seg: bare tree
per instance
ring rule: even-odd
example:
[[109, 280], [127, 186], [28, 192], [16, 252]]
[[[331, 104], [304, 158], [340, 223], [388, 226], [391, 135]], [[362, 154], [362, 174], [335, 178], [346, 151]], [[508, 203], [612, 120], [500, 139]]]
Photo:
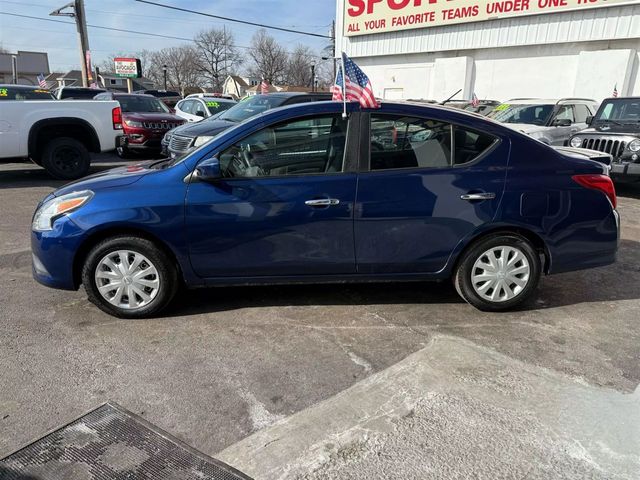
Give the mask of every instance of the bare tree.
[[238, 50], [233, 44], [234, 40], [233, 35], [229, 30], [212, 28], [201, 32], [194, 38], [197, 66], [203, 78], [204, 82], [217, 91], [221, 91], [224, 80], [230, 71], [234, 71], [241, 62], [242, 57]]
[[162, 69], [166, 64], [167, 72], [167, 83], [170, 88], [179, 90], [184, 97], [187, 88], [192, 88], [198, 85], [200, 74], [197, 63], [197, 55], [194, 47], [189, 45], [166, 48], [154, 53], [151, 57], [150, 62], [150, 71], [154, 71], [153, 75], [163, 75]]
[[289, 85], [302, 86], [312, 86], [312, 65], [315, 65], [316, 61], [316, 57], [313, 53], [310, 48], [299, 44], [289, 56], [287, 67], [286, 81]]
[[251, 43], [251, 47], [248, 54], [253, 63], [249, 70], [251, 75], [267, 80], [270, 84], [281, 83], [286, 79], [287, 71], [288, 55], [285, 49], [272, 37], [264, 29], [260, 29], [253, 37]]

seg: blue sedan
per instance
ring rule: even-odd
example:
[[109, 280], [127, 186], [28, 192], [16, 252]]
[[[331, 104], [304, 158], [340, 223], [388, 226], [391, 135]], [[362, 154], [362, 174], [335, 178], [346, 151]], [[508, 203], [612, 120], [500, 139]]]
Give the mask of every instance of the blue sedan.
[[118, 168], [67, 185], [42, 200], [34, 215], [32, 229], [33, 272], [37, 281], [50, 287], [74, 290], [83, 284], [89, 299], [108, 314], [131, 318], [155, 315], [170, 303], [181, 284], [191, 287], [252, 284], [432, 280], [451, 279], [462, 298], [480, 310], [499, 311], [513, 308], [530, 298], [543, 275], [607, 265], [615, 261], [620, 233], [615, 190], [604, 166], [576, 153], [563, 153], [488, 119], [443, 107], [405, 103], [383, 103], [380, 109], [368, 110], [349, 103], [346, 117], [339, 102], [321, 102], [274, 109], [236, 125], [184, 157]]

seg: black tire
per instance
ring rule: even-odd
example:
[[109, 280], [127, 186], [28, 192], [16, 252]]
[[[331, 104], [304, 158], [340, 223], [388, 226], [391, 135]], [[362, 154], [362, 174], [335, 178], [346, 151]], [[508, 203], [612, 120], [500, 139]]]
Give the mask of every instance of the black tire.
[[[179, 284], [177, 267], [174, 262], [164, 251], [151, 241], [143, 238], [132, 236], [118, 236], [107, 239], [94, 247], [87, 256], [82, 269], [82, 282], [89, 300], [106, 313], [121, 318], [145, 318], [157, 314], [169, 304], [178, 290]], [[155, 269], [159, 280], [159, 287], [149, 303], [138, 308], [129, 309], [119, 307], [111, 303], [100, 293], [96, 280], [96, 272], [101, 262], [106, 256], [122, 250], [126, 250], [144, 256]], [[122, 302], [128, 301], [124, 295]], [[146, 268], [145, 262], [141, 268]]]
[[57, 179], [64, 180], [71, 180], [80, 178], [87, 175], [89, 171], [91, 162], [89, 151], [80, 141], [67, 137], [52, 139], [44, 147], [41, 159], [41, 164], [50, 175]]
[[[454, 285], [457, 291], [465, 301], [482, 311], [506, 311], [514, 308], [526, 302], [536, 290], [541, 276], [541, 263], [539, 254], [528, 240], [515, 234], [504, 233], [488, 236], [479, 240], [468, 249], [458, 263], [454, 276]], [[519, 286], [509, 282], [509, 289], [516, 295], [509, 299], [504, 287], [489, 288], [486, 292], [488, 294], [499, 288], [498, 294], [504, 293], [503, 298], [498, 298], [494, 301], [489, 300], [478, 293], [473, 285], [472, 276], [476, 262], [485, 257], [484, 254], [493, 248], [506, 247], [519, 251], [527, 259], [529, 271], [525, 286]], [[514, 266], [525, 265], [523, 261], [515, 264]], [[525, 277], [522, 273], [523, 277], [517, 279], [522, 281]], [[509, 258], [514, 258], [513, 253]]]
[[131, 151], [125, 146], [121, 146], [116, 148], [116, 152], [119, 158], [124, 159], [128, 159], [132, 157], [133, 155]]

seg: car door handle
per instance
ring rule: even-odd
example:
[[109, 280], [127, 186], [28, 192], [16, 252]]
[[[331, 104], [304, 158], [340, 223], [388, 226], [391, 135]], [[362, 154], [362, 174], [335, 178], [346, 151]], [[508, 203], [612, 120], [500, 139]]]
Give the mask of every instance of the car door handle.
[[470, 201], [475, 201], [488, 200], [495, 199], [496, 195], [495, 193], [488, 193], [482, 192], [484, 193], [474, 193], [464, 194], [459, 197], [463, 200]]
[[307, 206], [316, 207], [326, 207], [339, 205], [340, 201], [338, 199], [328, 198], [324, 198], [320, 199], [316, 199], [304, 201]]

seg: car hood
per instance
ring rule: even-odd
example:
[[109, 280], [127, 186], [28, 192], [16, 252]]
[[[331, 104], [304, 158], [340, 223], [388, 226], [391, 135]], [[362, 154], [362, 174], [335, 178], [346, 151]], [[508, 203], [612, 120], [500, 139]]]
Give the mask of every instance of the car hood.
[[201, 136], [213, 136], [238, 124], [237, 123], [217, 119], [215, 120], [206, 120], [201, 122], [188, 124], [183, 125], [172, 130], [171, 133], [195, 138]]
[[123, 112], [123, 118], [129, 120], [133, 121], [146, 122], [162, 122], [164, 121], [174, 123], [181, 123], [185, 120], [173, 114], [167, 113], [149, 113], [127, 112]]
[[68, 184], [53, 192], [53, 196], [59, 196], [76, 191], [89, 190], [95, 191], [103, 189], [126, 186], [134, 183], [145, 175], [158, 170], [148, 168], [153, 164], [158, 163], [158, 159], [153, 161], [142, 162], [138, 164], [118, 167], [88, 176], [74, 182]]
[[524, 124], [502, 123], [507, 127], [529, 135], [540, 132], [544, 131], [546, 127], [538, 125]]
[[640, 125], [626, 125], [622, 126], [613, 124], [605, 124], [594, 127], [590, 127], [579, 132], [575, 135], [590, 135], [633, 136], [640, 136]]

